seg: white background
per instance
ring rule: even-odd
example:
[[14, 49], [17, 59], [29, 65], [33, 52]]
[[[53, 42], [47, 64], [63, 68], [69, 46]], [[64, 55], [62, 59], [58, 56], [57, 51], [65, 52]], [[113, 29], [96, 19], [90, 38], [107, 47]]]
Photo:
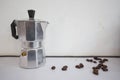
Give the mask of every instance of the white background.
[[120, 0], [0, 0], [0, 55], [5, 55], [9, 54], [10, 55], [19, 55], [20, 53], [20, 43], [19, 41], [12, 38], [11, 35], [10, 23], [11, 23], [13, 19], [19, 19], [28, 18], [27, 12], [26, 10], [30, 9], [34, 9], [36, 10], [36, 14], [35, 18], [36, 18], [49, 21], [50, 24], [48, 26], [46, 32], [45, 44], [46, 50], [46, 55], [89, 55], [87, 56], [94, 55], [109, 55], [120, 56], [120, 5]]

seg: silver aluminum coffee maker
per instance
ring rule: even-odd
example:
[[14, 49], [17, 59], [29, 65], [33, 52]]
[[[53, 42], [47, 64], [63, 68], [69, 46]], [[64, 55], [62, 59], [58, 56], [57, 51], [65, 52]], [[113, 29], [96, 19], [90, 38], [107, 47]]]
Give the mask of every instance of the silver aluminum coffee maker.
[[27, 20], [13, 20], [12, 24], [11, 22], [11, 26], [12, 36], [16, 39], [17, 39], [21, 40], [22, 44], [21, 54], [20, 57], [20, 63], [19, 61], [20, 67], [25, 68], [36, 68], [40, 67], [44, 62], [45, 64], [45, 54], [44, 54], [45, 52], [43, 44], [44, 36], [45, 31], [48, 24], [48, 22], [46, 21], [35, 20], [34, 18], [35, 10], [28, 10], [29, 19]]

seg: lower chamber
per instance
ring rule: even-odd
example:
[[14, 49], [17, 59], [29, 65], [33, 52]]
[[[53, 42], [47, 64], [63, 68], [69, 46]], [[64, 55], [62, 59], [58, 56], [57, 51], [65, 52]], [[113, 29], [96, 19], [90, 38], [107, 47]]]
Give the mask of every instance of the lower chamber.
[[37, 68], [41, 66], [45, 63], [45, 59], [44, 50], [43, 48], [35, 48], [31, 49], [33, 48], [29, 49], [24, 48], [24, 49], [21, 50], [20, 63], [19, 62], [20, 66], [20, 67], [25, 68]]

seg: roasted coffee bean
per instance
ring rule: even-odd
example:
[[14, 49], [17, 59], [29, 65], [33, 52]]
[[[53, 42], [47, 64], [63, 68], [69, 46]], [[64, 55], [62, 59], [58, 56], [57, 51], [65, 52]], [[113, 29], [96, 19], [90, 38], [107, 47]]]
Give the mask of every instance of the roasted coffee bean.
[[98, 63], [95, 61], [93, 61], [93, 63]]
[[92, 67], [92, 69], [98, 69], [96, 67]]
[[104, 61], [102, 60], [100, 60], [99, 63], [104, 63]]
[[99, 65], [96, 65], [100, 67], [104, 65], [102, 64], [98, 64]]
[[81, 62], [79, 65], [82, 69], [84, 66]]
[[98, 75], [99, 74], [98, 69], [93, 69], [93, 74]]
[[101, 68], [102, 70], [106, 72], [107, 71], [109, 70], [106, 68]]
[[93, 60], [91, 59], [86, 59], [87, 62], [93, 62]]
[[102, 68], [107, 68], [109, 66], [105, 65], [102, 65]]
[[75, 68], [79, 69], [84, 67], [84, 66], [81, 62], [80, 64], [75, 66]]
[[60, 70], [65, 71], [67, 70], [67, 68], [63, 68]]
[[62, 67], [62, 71], [66, 71], [68, 67], [67, 65], [66, 65]]
[[76, 65], [75, 68], [80, 69], [82, 67], [80, 65]]
[[54, 66], [52, 66], [51, 69], [54, 70], [57, 68]]
[[100, 69], [103, 65], [104, 64], [98, 64], [96, 67], [96, 69]]
[[68, 69], [66, 68], [62, 68], [62, 71], [66, 71]]
[[[108, 66], [104, 64], [107, 60], [108, 62], [108, 59], [103, 59], [96, 57], [94, 57], [94, 60], [99, 60], [99, 64], [95, 67], [92, 67], [93, 71], [93, 74], [98, 75], [99, 73], [99, 69], [102, 69], [104, 71], [108, 71]], [[94, 62], [94, 61], [93, 60], [93, 62]]]
[[100, 60], [99, 63], [104, 63], [109, 60], [107, 59], [102, 59], [104, 60]]
[[91, 59], [88, 61], [93, 62], [93, 60]]
[[101, 67], [100, 66], [96, 66], [96, 69], [100, 69]]
[[66, 65], [62, 67], [67, 68], [69, 67]]
[[97, 57], [92, 57], [96, 60], [103, 60], [101, 58]]
[[103, 59], [104, 62], [108, 61], [108, 59]]
[[89, 62], [89, 59], [86, 59], [87, 62]]

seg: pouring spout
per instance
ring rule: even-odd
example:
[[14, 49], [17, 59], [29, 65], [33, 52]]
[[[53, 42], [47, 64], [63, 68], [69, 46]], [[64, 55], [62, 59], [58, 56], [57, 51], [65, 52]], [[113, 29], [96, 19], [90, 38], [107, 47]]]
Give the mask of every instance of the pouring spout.
[[41, 21], [41, 26], [44, 33], [46, 29], [48, 24], [50, 23], [46, 21]]

